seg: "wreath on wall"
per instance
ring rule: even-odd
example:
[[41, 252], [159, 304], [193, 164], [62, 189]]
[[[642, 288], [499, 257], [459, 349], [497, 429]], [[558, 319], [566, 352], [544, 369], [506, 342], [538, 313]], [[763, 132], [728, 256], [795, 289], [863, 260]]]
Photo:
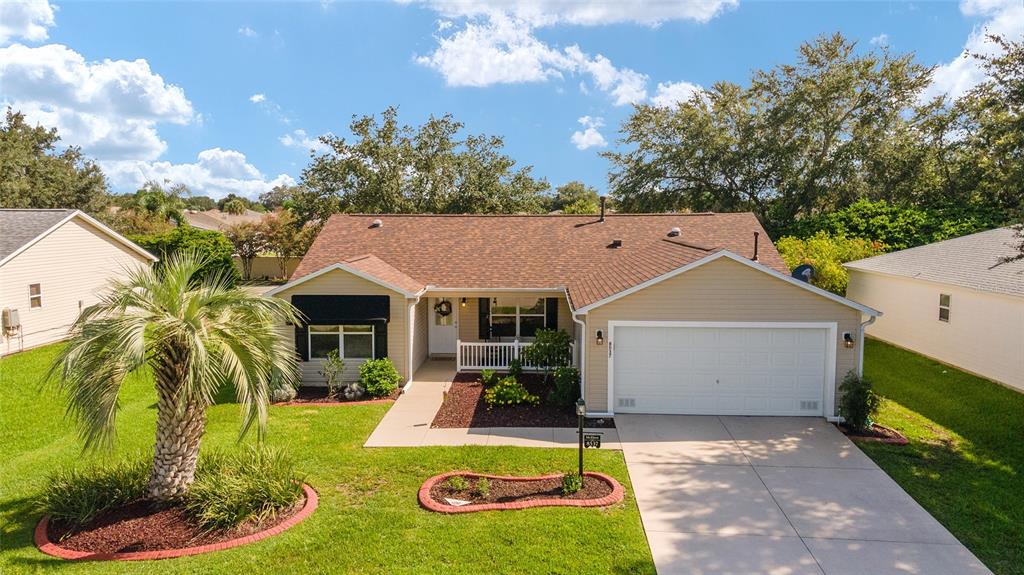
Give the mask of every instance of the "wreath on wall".
[[449, 300], [443, 300], [434, 305], [434, 311], [439, 315], [443, 317], [450, 315], [453, 311], [452, 304]]

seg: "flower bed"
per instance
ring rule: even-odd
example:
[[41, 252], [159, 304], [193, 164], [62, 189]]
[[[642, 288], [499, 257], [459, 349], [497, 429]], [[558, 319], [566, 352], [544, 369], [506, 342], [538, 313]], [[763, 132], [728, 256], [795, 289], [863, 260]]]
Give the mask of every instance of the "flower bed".
[[[537, 427], [555, 427], [576, 428], [579, 421], [572, 408], [560, 408], [546, 402], [553, 385], [545, 384], [541, 375], [529, 373], [520, 375], [519, 380], [529, 392], [542, 398], [539, 405], [522, 405], [498, 407], [489, 410], [483, 397], [484, 387], [480, 382], [480, 374], [462, 373], [456, 375], [449, 389], [445, 400], [431, 424], [435, 428]], [[588, 418], [585, 425], [589, 428], [614, 428], [614, 420]]]
[[327, 396], [327, 387], [317, 386], [303, 386], [298, 389], [296, 397], [292, 400], [274, 403], [275, 406], [316, 405], [362, 405], [393, 402], [401, 395], [401, 390], [397, 389], [386, 397], [373, 399], [365, 398], [351, 400], [347, 399], [340, 393], [333, 397]]
[[206, 532], [189, 523], [180, 508], [150, 509], [139, 503], [106, 512], [83, 527], [71, 530], [50, 520], [50, 516], [44, 516], [37, 525], [34, 534], [35, 545], [45, 554], [71, 560], [139, 560], [162, 559], [199, 554], [236, 547], [264, 539], [282, 532], [305, 519], [318, 507], [318, 496], [310, 486], [303, 484], [304, 500], [286, 513], [279, 514], [270, 525], [244, 525], [231, 530]]
[[872, 424], [870, 429], [858, 431], [854, 431], [841, 424], [837, 424], [837, 428], [851, 439], [856, 441], [873, 442], [897, 445], [905, 445], [909, 443], [908, 439], [896, 430], [877, 424]]
[[[422, 506], [429, 510], [444, 513], [463, 513], [493, 510], [509, 510], [551, 506], [596, 507], [613, 505], [622, 501], [624, 497], [624, 490], [621, 484], [612, 477], [596, 472], [585, 472], [582, 488], [576, 493], [565, 495], [561, 493], [562, 473], [535, 477], [516, 477], [481, 474], [464, 471], [457, 471], [434, 476], [427, 480], [419, 490], [419, 500]], [[466, 489], [460, 490], [454, 489], [448, 481], [453, 477], [465, 479]], [[479, 481], [484, 478], [488, 481], [488, 492], [484, 494], [479, 493]], [[468, 502], [464, 504], [455, 504], [448, 500]]]

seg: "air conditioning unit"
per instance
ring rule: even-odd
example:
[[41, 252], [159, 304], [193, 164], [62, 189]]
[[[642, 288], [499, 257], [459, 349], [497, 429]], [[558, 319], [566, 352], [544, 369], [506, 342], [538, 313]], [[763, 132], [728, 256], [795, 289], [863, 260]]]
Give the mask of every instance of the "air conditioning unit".
[[0, 319], [3, 331], [7, 336], [11, 336], [17, 333], [21, 330], [21, 324], [19, 314], [17, 309], [9, 308], [4, 308], [2, 311], [2, 319]]

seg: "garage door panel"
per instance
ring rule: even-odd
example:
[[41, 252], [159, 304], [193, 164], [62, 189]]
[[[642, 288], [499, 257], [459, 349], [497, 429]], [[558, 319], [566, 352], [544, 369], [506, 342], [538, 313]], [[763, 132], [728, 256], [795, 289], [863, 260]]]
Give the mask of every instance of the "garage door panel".
[[751, 415], [822, 415], [828, 330], [821, 328], [683, 327], [621, 326], [614, 329], [613, 405], [618, 412]]

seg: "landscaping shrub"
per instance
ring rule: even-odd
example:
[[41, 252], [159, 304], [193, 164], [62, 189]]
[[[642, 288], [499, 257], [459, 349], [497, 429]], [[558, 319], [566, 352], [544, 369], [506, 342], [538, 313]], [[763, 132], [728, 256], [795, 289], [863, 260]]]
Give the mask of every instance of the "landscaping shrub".
[[543, 370], [545, 382], [549, 379], [551, 372], [558, 367], [570, 365], [571, 361], [571, 338], [564, 330], [541, 329], [536, 332], [534, 342], [522, 351], [522, 356], [525, 361]]
[[540, 400], [538, 396], [529, 393], [515, 378], [510, 376], [502, 379], [493, 387], [484, 391], [484, 398], [489, 408], [513, 406], [522, 404], [537, 405]]
[[512, 377], [517, 379], [521, 377], [523, 372], [522, 360], [518, 358], [513, 358], [509, 363], [508, 376]]
[[481, 497], [488, 497], [490, 490], [490, 483], [488, 478], [484, 477], [480, 477], [476, 482], [475, 487], [476, 493]]
[[568, 407], [573, 406], [580, 397], [580, 376], [579, 372], [576, 368], [563, 366], [556, 369], [554, 373], [554, 382], [555, 386], [549, 395], [548, 399], [550, 403], [560, 407]]
[[497, 374], [494, 370], [488, 369], [483, 369], [481, 372], [481, 382], [484, 386], [489, 387], [494, 385], [498, 382], [498, 378]]
[[872, 419], [879, 409], [881, 400], [878, 395], [874, 393], [871, 382], [864, 378], [858, 377], [852, 370], [844, 378], [839, 388], [841, 395], [839, 402], [839, 411], [847, 426], [853, 430], [858, 431], [869, 429], [872, 424]]
[[243, 450], [229, 453], [216, 451], [206, 454], [200, 458], [195, 481], [190, 487], [184, 499], [185, 508], [190, 517], [207, 530], [230, 528], [249, 521], [261, 523], [292, 507], [302, 497], [303, 491], [292, 460], [281, 451], [263, 446], [253, 446]]
[[40, 511], [49, 514], [55, 519], [81, 525], [88, 522], [107, 509], [123, 506], [143, 498], [148, 480], [149, 466], [144, 459], [132, 459], [105, 466], [94, 466], [82, 469], [61, 469], [50, 475], [47, 484], [37, 502]]
[[811, 264], [815, 269], [815, 275], [811, 281], [813, 285], [840, 295], [844, 295], [848, 282], [848, 273], [842, 264], [846, 262], [873, 256], [881, 253], [881, 246], [862, 239], [830, 236], [821, 231], [808, 239], [800, 239], [793, 237], [783, 237], [776, 242], [776, 246], [785, 262], [791, 269], [803, 264]]
[[455, 475], [448, 478], [446, 482], [449, 488], [455, 491], [465, 491], [469, 486], [468, 482], [463, 476]]
[[319, 373], [325, 380], [327, 387], [327, 393], [328, 397], [332, 398], [336, 397], [342, 386], [341, 381], [345, 363], [340, 357], [338, 349], [332, 349], [322, 363]]
[[282, 384], [277, 384], [271, 391], [271, 401], [276, 403], [293, 401], [297, 396], [297, 389], [291, 384], [284, 383]]
[[567, 472], [562, 477], [562, 495], [570, 495], [576, 493], [582, 489], [583, 483], [582, 477], [575, 472]]
[[361, 398], [365, 394], [365, 390], [362, 385], [358, 382], [354, 382], [346, 386], [343, 393], [346, 399], [351, 400], [355, 400]]
[[186, 251], [192, 251], [206, 258], [206, 262], [196, 276], [201, 279], [219, 275], [228, 279], [233, 284], [241, 277], [233, 261], [234, 247], [224, 234], [217, 231], [203, 230], [185, 225], [177, 227], [166, 233], [154, 235], [133, 236], [129, 239], [161, 259], [154, 265], [158, 269], [174, 254]]
[[367, 361], [360, 366], [360, 383], [370, 397], [386, 397], [395, 391], [401, 378], [392, 362], [386, 358], [382, 358]]

